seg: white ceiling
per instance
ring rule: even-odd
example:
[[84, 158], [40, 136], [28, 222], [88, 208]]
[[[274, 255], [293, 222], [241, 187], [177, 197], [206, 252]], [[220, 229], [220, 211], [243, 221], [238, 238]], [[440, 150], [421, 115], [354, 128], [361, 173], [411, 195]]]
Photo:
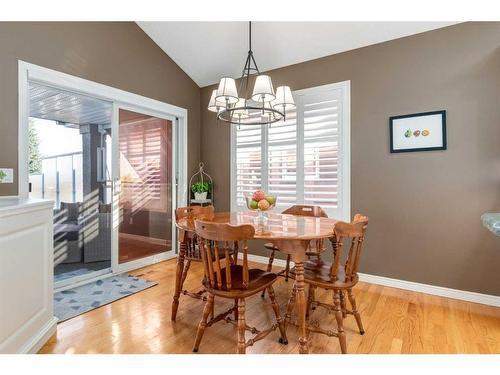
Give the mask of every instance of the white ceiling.
[[[259, 71], [265, 71], [337, 53], [450, 25], [457, 22], [252, 22], [252, 47]], [[201, 87], [216, 83], [223, 76], [240, 77], [248, 50], [248, 23], [244, 22], [138, 22], [139, 26]]]

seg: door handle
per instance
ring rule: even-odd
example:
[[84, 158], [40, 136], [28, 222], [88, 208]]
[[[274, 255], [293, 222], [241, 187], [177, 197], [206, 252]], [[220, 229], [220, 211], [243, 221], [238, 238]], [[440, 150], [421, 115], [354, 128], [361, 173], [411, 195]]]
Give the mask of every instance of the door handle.
[[114, 195], [115, 194], [119, 194], [121, 191], [121, 182], [119, 178], [115, 178], [112, 182], [112, 187]]

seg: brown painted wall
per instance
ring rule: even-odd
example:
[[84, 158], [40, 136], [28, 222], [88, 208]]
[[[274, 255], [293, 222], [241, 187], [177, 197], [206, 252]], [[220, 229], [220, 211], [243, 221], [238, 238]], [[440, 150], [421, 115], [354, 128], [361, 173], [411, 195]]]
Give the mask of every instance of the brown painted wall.
[[[500, 211], [500, 23], [466, 23], [270, 71], [274, 84], [289, 84], [294, 90], [347, 80], [351, 80], [352, 174], [352, 213], [361, 212], [370, 217], [367, 242], [361, 269], [366, 273], [500, 296], [500, 240], [481, 226], [480, 215], [487, 211]], [[447, 110], [448, 151], [389, 154], [388, 116], [442, 109]], [[201, 95], [201, 155], [216, 184], [216, 206], [219, 211], [229, 210], [230, 131], [227, 125], [215, 123], [214, 114], [205, 110], [212, 87], [205, 87]], [[258, 248], [256, 254], [267, 254]]]
[[[199, 161], [200, 141], [200, 89], [146, 34], [133, 22], [79, 22], [18, 23], [0, 22], [0, 167], [13, 167], [17, 176], [18, 130], [18, 80], [18, 59], [121, 89], [188, 109], [188, 163], [190, 172], [194, 171]], [[17, 195], [17, 179], [14, 184], [0, 184], [0, 195]]]

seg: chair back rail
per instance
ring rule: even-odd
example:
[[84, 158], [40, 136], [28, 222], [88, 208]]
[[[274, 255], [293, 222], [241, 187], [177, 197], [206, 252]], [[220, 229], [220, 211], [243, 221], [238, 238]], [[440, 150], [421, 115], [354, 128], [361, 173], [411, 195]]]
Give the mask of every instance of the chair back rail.
[[360, 259], [365, 235], [368, 223], [368, 219], [365, 215], [356, 214], [352, 223], [347, 223], [339, 221], [335, 225], [334, 232], [334, 236], [332, 240], [333, 254], [334, 261], [333, 262], [330, 271], [330, 275], [333, 280], [337, 279], [337, 275], [341, 260], [343, 243], [348, 239], [350, 239], [350, 245], [347, 257], [344, 266], [345, 278], [345, 282], [352, 281], [358, 272]]
[[[199, 220], [195, 220], [195, 227], [196, 233], [200, 240], [199, 246], [204, 267], [205, 277], [209, 282], [211, 287], [215, 289], [222, 289], [223, 285], [222, 279], [225, 278], [226, 289], [230, 290], [232, 286], [231, 262], [230, 252], [237, 253], [237, 249], [240, 249], [243, 255], [242, 272], [242, 280], [243, 288], [247, 288], [249, 281], [248, 254], [248, 248], [247, 241], [253, 238], [255, 233], [254, 227], [250, 225], [233, 226], [226, 223], [216, 223]], [[224, 259], [220, 259], [219, 254], [221, 248], [225, 255]], [[225, 267], [225, 273], [222, 272]]]

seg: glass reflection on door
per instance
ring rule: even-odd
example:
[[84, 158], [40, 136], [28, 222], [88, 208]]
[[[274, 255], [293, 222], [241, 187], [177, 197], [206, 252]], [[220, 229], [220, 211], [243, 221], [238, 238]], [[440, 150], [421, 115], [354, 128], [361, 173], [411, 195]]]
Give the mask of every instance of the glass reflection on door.
[[119, 207], [120, 213], [119, 236], [119, 263], [123, 263], [172, 250], [172, 121], [121, 109], [119, 109], [119, 148], [120, 182]]

